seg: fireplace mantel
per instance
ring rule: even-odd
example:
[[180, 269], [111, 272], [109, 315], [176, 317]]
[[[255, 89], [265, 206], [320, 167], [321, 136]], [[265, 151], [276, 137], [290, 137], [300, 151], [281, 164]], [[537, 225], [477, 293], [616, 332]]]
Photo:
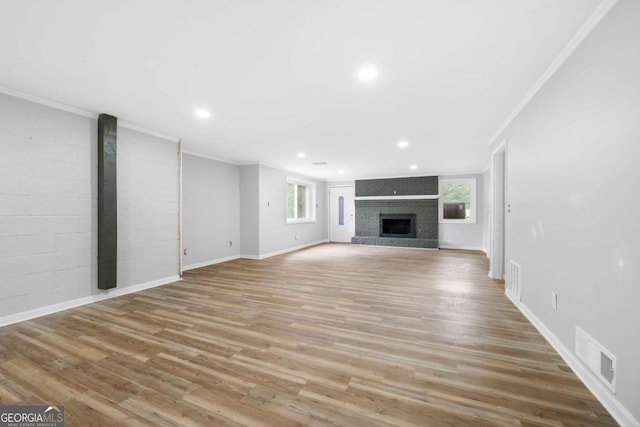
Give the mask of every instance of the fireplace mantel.
[[387, 201], [392, 200], [431, 200], [438, 199], [439, 195], [395, 195], [393, 196], [363, 196], [355, 197], [355, 201], [362, 200], [364, 201], [369, 200], [383, 200]]

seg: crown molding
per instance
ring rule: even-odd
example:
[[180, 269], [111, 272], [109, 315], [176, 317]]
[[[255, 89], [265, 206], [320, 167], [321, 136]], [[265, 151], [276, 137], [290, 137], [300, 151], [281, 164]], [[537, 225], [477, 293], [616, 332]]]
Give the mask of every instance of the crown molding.
[[168, 135], [148, 129], [123, 121], [119, 121], [118, 126], [154, 137], [171, 141], [172, 142], [179, 142], [180, 138]]
[[[0, 86], [0, 92], [10, 96], [46, 106], [52, 108], [95, 120], [97, 120], [99, 114], [97, 113], [85, 110], [47, 99], [6, 87]], [[118, 121], [118, 126], [155, 137], [175, 142], [177, 142], [181, 139], [171, 136], [123, 121]]]
[[555, 73], [568, 58], [607, 14], [617, 2], [619, 0], [603, 0], [562, 50], [556, 58], [538, 79], [520, 102], [497, 130], [487, 143], [488, 146], [492, 146], [511, 123], [529, 103], [537, 93]]
[[227, 159], [220, 158], [203, 154], [191, 151], [185, 150], [183, 150], [182, 154], [186, 154], [188, 155], [206, 159], [220, 162], [236, 166], [240, 166], [241, 164], [237, 162]]
[[39, 104], [85, 117], [93, 119], [98, 119], [98, 114], [67, 105], [33, 95], [5, 87], [0, 86], [0, 92], [10, 96], [22, 99]]

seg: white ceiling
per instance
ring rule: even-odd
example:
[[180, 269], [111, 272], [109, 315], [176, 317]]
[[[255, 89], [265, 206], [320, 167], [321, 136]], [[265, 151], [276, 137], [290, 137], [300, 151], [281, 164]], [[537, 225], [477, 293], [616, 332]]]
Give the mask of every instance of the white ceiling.
[[[597, 6], [601, 0], [255, 0], [208, 1], [204, 0], [117, 0], [103, 1], [71, 0], [0, 0], [0, 85], [90, 111], [113, 114], [121, 120], [184, 139], [186, 150], [239, 163], [257, 161], [325, 179], [447, 174], [481, 171], [490, 161], [487, 142]], [[373, 65], [379, 69], [378, 80], [366, 86], [354, 76], [362, 65]], [[208, 108], [214, 115], [206, 121], [194, 116], [195, 108]], [[411, 145], [402, 151], [395, 146], [400, 139], [407, 139]], [[308, 155], [303, 160], [295, 157], [300, 150]], [[311, 166], [311, 162], [329, 162], [326, 166]]]

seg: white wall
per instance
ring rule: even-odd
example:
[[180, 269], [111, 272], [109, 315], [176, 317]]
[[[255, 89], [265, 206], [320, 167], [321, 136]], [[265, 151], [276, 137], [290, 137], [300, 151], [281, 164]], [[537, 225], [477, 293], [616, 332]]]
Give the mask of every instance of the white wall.
[[259, 240], [259, 227], [260, 223], [259, 214], [259, 165], [246, 165], [240, 166], [240, 235], [241, 245], [240, 249], [243, 256], [250, 257], [258, 257], [260, 253]]
[[[266, 255], [296, 247], [324, 241], [328, 238], [326, 211], [326, 183], [312, 179], [289, 174], [281, 170], [261, 165], [259, 169], [259, 244], [260, 256]], [[289, 177], [315, 184], [315, 206], [316, 222], [293, 224], [286, 224], [286, 179]]]
[[178, 152], [177, 143], [161, 139], [119, 127], [118, 130], [117, 155], [118, 207], [118, 247], [117, 284], [120, 288], [132, 285], [154, 281], [179, 275], [178, 218], [179, 205], [178, 198]]
[[485, 219], [484, 214], [484, 179], [482, 174], [470, 174], [468, 175], [440, 176], [439, 180], [447, 179], [470, 178], [476, 178], [476, 223], [455, 224], [439, 222], [439, 244], [441, 248], [466, 249], [483, 250], [483, 231]]
[[[8, 318], [18, 319], [21, 313], [79, 299], [107, 294], [97, 288], [97, 121], [6, 95], [0, 93], [0, 323], [6, 323]], [[149, 281], [178, 277], [177, 219], [177, 144], [119, 128], [118, 157], [119, 238], [118, 290]]]
[[183, 246], [187, 251], [187, 255], [183, 257], [184, 270], [239, 256], [241, 247], [240, 236], [240, 177], [239, 166], [210, 159], [184, 154], [183, 159]]
[[[502, 135], [508, 137], [507, 197], [513, 211], [508, 215], [507, 258], [521, 264], [522, 274], [522, 304], [570, 353], [574, 353], [575, 327], [579, 326], [617, 356], [617, 394], [601, 393], [599, 398], [620, 403], [635, 417], [635, 424], [640, 420], [640, 247], [640, 167], [640, 1], [621, 0], [578, 48]], [[558, 311], [551, 308], [551, 291], [558, 293]]]

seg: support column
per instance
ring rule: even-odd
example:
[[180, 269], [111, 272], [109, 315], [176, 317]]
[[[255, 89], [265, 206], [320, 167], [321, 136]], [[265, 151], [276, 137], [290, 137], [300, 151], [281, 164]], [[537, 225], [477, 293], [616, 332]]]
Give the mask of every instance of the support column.
[[117, 142], [117, 118], [106, 114], [100, 114], [98, 118], [98, 288], [104, 290], [115, 288], [117, 284], [117, 170], [116, 166]]

